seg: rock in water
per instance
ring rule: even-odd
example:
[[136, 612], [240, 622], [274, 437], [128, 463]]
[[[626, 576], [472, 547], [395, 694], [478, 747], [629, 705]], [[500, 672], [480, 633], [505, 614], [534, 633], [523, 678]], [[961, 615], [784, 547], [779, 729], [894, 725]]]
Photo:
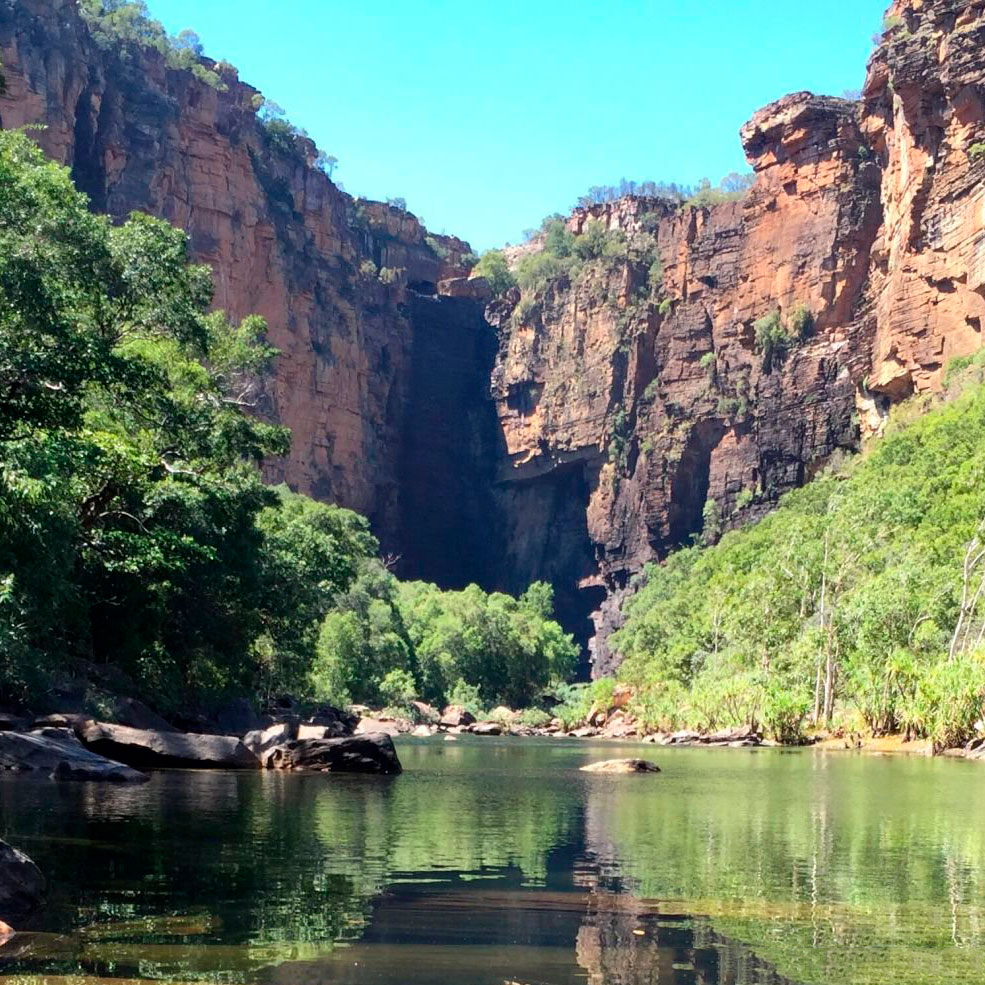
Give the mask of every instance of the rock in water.
[[260, 767], [260, 760], [237, 737], [165, 732], [137, 729], [104, 723], [90, 722], [82, 728], [81, 737], [86, 747], [95, 752], [139, 768], [255, 769]]
[[604, 761], [581, 767], [581, 771], [617, 774], [658, 773], [661, 769], [654, 763], [647, 760], [630, 758]]
[[106, 758], [85, 748], [70, 729], [45, 728], [27, 733], [0, 732], [0, 768], [23, 771], [39, 771], [49, 773], [54, 780], [106, 781], [121, 783], [145, 783], [149, 777], [121, 763]]
[[276, 747], [266, 757], [267, 768], [296, 771], [349, 772], [394, 775], [401, 773], [402, 769], [391, 736], [380, 733], [338, 738], [299, 740]]
[[[17, 914], [29, 912], [39, 907], [43, 903], [45, 888], [45, 880], [37, 866], [23, 853], [0, 840], [0, 919]], [[0, 921], [0, 928], [7, 926]]]
[[467, 731], [471, 734], [482, 736], [499, 736], [503, 734], [503, 726], [496, 722], [487, 722], [478, 722], [467, 727]]

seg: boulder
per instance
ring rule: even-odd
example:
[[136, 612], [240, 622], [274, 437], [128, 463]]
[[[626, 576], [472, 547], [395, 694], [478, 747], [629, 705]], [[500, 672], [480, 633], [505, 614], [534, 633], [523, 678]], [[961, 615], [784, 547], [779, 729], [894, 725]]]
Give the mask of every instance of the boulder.
[[27, 728], [28, 720], [23, 716], [12, 712], [0, 711], [0, 732], [7, 731], [20, 731]]
[[268, 768], [292, 771], [349, 772], [393, 775], [401, 773], [402, 769], [391, 736], [382, 733], [347, 737], [323, 739], [297, 740], [275, 748], [267, 755], [266, 764]]
[[471, 734], [482, 736], [499, 736], [503, 734], [504, 729], [502, 725], [497, 722], [492, 722], [487, 721], [483, 722], [478, 722], [468, 726], [467, 731]]
[[85, 748], [70, 729], [46, 728], [26, 733], [0, 732], [0, 768], [22, 771], [43, 772], [58, 780], [106, 781], [120, 783], [145, 783], [149, 777], [119, 762], [115, 762]]
[[634, 717], [618, 709], [606, 721], [603, 733], [606, 737], [615, 738], [627, 738], [638, 734], [638, 726]]
[[422, 701], [415, 701], [410, 702], [410, 707], [413, 714], [414, 721], [419, 724], [429, 725], [436, 724], [440, 719], [440, 714], [434, 707]]
[[482, 303], [488, 302], [494, 296], [491, 286], [486, 278], [479, 276], [469, 278], [465, 277], [450, 278], [439, 281], [437, 285], [437, 293], [442, 296], [457, 298], [464, 298]]
[[476, 721], [475, 716], [462, 706], [456, 705], [451, 705], [446, 707], [442, 713], [439, 724], [444, 727], [451, 728], [473, 725]]
[[583, 726], [568, 733], [571, 737], [580, 738], [589, 738], [598, 736], [601, 731], [597, 728], [589, 726]]
[[86, 747], [95, 752], [139, 768], [153, 769], [157, 768], [254, 769], [260, 766], [259, 760], [238, 737], [200, 734], [190, 734], [137, 729], [105, 723], [89, 722], [82, 730], [81, 738]]
[[660, 772], [660, 768], [651, 761], [633, 758], [603, 761], [581, 767], [581, 771], [585, 772], [619, 774], [656, 773]]
[[430, 737], [435, 731], [435, 727], [430, 725], [422, 724], [416, 726], [411, 733], [412, 736], [422, 738]]
[[262, 728], [270, 722], [262, 721], [249, 701], [240, 697], [229, 702], [218, 710], [215, 715], [215, 719], [221, 733], [239, 736]]
[[173, 732], [179, 731], [174, 726], [137, 699], [126, 697], [113, 697], [110, 707], [113, 722], [134, 728]]
[[261, 763], [265, 765], [265, 758], [270, 751], [276, 747], [298, 739], [300, 730], [298, 723], [295, 719], [293, 722], [286, 722], [274, 725], [266, 729], [254, 730], [246, 734], [243, 738], [243, 743], [257, 758]]
[[0, 840], [0, 919], [17, 914], [26, 913], [38, 908], [43, 902], [45, 890], [45, 880], [37, 866], [23, 853]]
[[365, 717], [360, 719], [354, 733], [355, 736], [360, 736], [380, 734], [385, 734], [389, 736], [395, 736], [412, 731], [412, 726], [409, 720], [383, 719]]
[[328, 705], [323, 705], [316, 709], [307, 720], [307, 724], [331, 728], [333, 735], [340, 736], [353, 734], [360, 717], [350, 712]]

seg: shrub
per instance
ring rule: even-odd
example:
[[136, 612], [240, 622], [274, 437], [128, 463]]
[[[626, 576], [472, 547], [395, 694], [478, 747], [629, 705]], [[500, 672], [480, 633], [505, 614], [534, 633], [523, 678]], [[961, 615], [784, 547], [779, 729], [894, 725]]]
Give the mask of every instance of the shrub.
[[985, 158], [985, 143], [978, 142], [971, 145], [968, 152], [968, 156], [972, 162], [977, 162]]
[[736, 499], [736, 509], [741, 510], [746, 508], [753, 503], [755, 497], [753, 491], [747, 488], [743, 488], [739, 492]]
[[800, 692], [775, 685], [771, 685], [765, 689], [762, 707], [762, 720], [767, 731], [776, 741], [786, 744], [799, 744], [804, 739], [804, 725], [810, 706], [810, 697]]
[[982, 652], [969, 656], [961, 656], [937, 664], [924, 674], [917, 684], [911, 724], [933, 741], [935, 751], [964, 745], [975, 733], [977, 724], [985, 714], [985, 664]]
[[406, 272], [405, 268], [396, 268], [382, 267], [379, 272], [378, 277], [381, 282], [386, 285], [392, 285], [402, 280]]
[[477, 718], [481, 718], [485, 715], [479, 687], [460, 678], [452, 687], [448, 693], [447, 698], [448, 704], [460, 706], [464, 708]]
[[814, 334], [815, 322], [813, 314], [806, 306], [801, 304], [795, 307], [790, 318], [790, 332], [793, 338], [799, 341], [804, 341]]
[[670, 311], [672, 307], [672, 300], [669, 298], [665, 298], [660, 303], [658, 307], [658, 312], [661, 317], [665, 317]]
[[716, 500], [709, 498], [705, 502], [702, 512], [703, 527], [700, 540], [703, 545], [710, 546], [718, 541], [722, 533], [722, 522], [721, 513]]
[[370, 259], [364, 259], [360, 264], [359, 270], [364, 276], [373, 277], [377, 276], [378, 270], [376, 264]]
[[756, 349], [761, 353], [765, 370], [769, 372], [784, 361], [791, 345], [791, 338], [783, 324], [779, 309], [774, 311], [756, 320], [754, 324], [755, 341]]
[[388, 672], [383, 678], [379, 685], [379, 694], [384, 703], [388, 706], [406, 707], [417, 696], [417, 685], [412, 674], [408, 671], [403, 669], [395, 669]]
[[434, 254], [441, 260], [446, 260], [450, 254], [449, 249], [436, 238], [432, 234], [425, 235], [425, 243]]
[[715, 378], [717, 366], [717, 360], [714, 352], [708, 352], [703, 355], [699, 362], [700, 367], [705, 370], [710, 380]]
[[533, 728], [543, 728], [550, 724], [552, 720], [552, 715], [544, 710], [537, 708], [529, 708], [521, 711], [518, 718], [518, 722], [523, 725]]
[[470, 276], [486, 278], [495, 297], [501, 297], [517, 285], [516, 279], [510, 270], [504, 252], [497, 250], [489, 250], [481, 256], [472, 269]]

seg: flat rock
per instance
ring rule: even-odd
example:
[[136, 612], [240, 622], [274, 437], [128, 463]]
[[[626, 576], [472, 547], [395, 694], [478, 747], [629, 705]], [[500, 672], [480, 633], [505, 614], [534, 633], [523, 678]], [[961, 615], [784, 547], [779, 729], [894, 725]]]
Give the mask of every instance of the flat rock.
[[71, 730], [51, 727], [26, 733], [0, 732], [0, 768], [29, 772], [43, 772], [58, 780], [106, 781], [120, 783], [145, 783], [149, 777], [123, 764], [86, 749]]
[[325, 739], [297, 740], [277, 747], [268, 754], [265, 764], [267, 768], [291, 771], [348, 772], [393, 775], [401, 773], [402, 769], [391, 736], [384, 733]]
[[45, 880], [39, 869], [28, 856], [0, 840], [0, 919], [17, 914], [29, 912], [38, 908], [44, 900]]
[[153, 769], [157, 768], [252, 769], [260, 768], [260, 761], [238, 737], [164, 732], [137, 729], [105, 723], [88, 722], [80, 733], [85, 746], [92, 751], [139, 768]]
[[654, 763], [647, 760], [631, 758], [604, 761], [591, 764], [581, 767], [581, 771], [616, 774], [658, 773], [661, 769]]

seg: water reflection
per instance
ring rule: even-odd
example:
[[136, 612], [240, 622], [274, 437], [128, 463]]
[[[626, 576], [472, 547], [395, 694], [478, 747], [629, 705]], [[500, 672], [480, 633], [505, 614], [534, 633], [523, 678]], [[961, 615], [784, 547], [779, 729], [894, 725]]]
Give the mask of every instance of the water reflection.
[[985, 839], [980, 826], [985, 790], [968, 764], [718, 751], [661, 750], [659, 777], [618, 777], [580, 774], [578, 765], [614, 752], [569, 742], [464, 741], [402, 744], [403, 776], [393, 778], [171, 773], [135, 789], [0, 779], [0, 836], [16, 841], [43, 865], [52, 886], [50, 905], [31, 929], [38, 934], [0, 951], [0, 976], [21, 973], [266, 983], [589, 982], [595, 985], [682, 982], [722, 985], [787, 982], [862, 985], [890, 980], [908, 985], [978, 980], [985, 958]]

